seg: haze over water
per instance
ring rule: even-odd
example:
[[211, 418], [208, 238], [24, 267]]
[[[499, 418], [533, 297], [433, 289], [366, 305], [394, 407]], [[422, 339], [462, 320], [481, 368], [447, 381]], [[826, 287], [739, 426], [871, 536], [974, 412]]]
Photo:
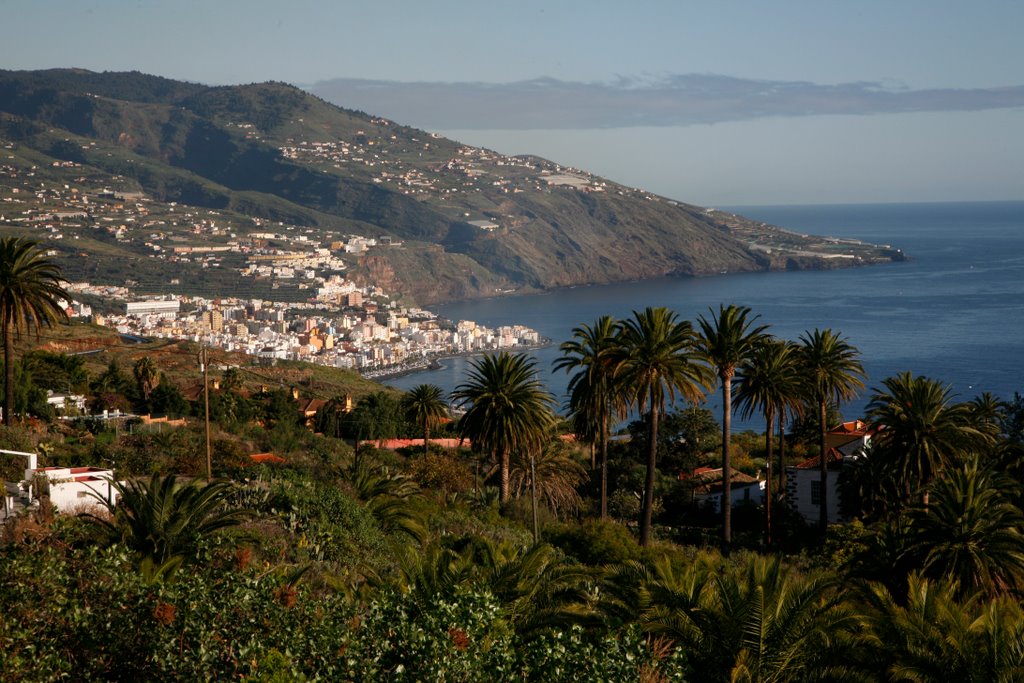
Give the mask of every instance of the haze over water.
[[[868, 390], [841, 409], [848, 420], [861, 415], [871, 389], [887, 377], [904, 370], [949, 382], [961, 401], [987, 390], [1007, 400], [1024, 388], [1024, 202], [1009, 202], [745, 207], [729, 209], [746, 216], [799, 231], [893, 245], [912, 257], [909, 262], [843, 270], [741, 274], [704, 278], [673, 278], [560, 290], [545, 294], [458, 303], [435, 308], [444, 318], [473, 320], [489, 326], [518, 323], [533, 327], [556, 343], [535, 353], [542, 376], [561, 404], [564, 400], [567, 375], [550, 371], [558, 355], [557, 344], [570, 338], [572, 328], [606, 314], [624, 319], [645, 306], [667, 306], [691, 321], [723, 302], [750, 306], [775, 336], [796, 340], [804, 331], [829, 327], [841, 333], [860, 350], [868, 378]], [[467, 358], [442, 360], [443, 368], [389, 380], [390, 385], [406, 388], [429, 381], [449, 391], [464, 380], [468, 366]], [[708, 406], [720, 411], [717, 396], [709, 397]], [[758, 419], [738, 426], [763, 429]]]

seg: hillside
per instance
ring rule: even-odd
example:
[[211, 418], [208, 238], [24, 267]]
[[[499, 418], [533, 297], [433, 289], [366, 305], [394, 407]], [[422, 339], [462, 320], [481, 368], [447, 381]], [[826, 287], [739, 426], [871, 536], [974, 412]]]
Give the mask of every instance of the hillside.
[[[304, 298], [299, 282], [241, 282], [234, 274], [246, 265], [245, 246], [269, 228], [302, 235], [303, 248], [336, 248], [345, 235], [364, 235], [378, 244], [344, 257], [349, 277], [422, 303], [661, 276], [857, 265], [902, 257], [897, 250], [799, 235], [739, 217], [678, 202], [532, 156], [507, 157], [359, 112], [341, 109], [282, 82], [215, 88], [140, 74], [52, 70], [35, 72], [0, 71], [0, 207], [3, 226], [50, 239], [69, 276], [117, 285], [131, 279], [140, 291], [182, 291], [187, 286], [199, 293], [246, 293]], [[174, 244], [220, 248], [217, 260], [174, 256]]]

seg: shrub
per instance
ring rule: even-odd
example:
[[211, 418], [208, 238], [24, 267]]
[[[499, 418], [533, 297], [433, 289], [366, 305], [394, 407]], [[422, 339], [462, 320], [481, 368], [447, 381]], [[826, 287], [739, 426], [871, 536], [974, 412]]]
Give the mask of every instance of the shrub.
[[560, 525], [548, 527], [545, 531], [545, 539], [568, 555], [585, 564], [596, 566], [623, 562], [640, 558], [640, 547], [633, 535], [622, 525], [609, 520], [589, 519], [578, 525]]
[[407, 464], [407, 473], [424, 488], [438, 490], [446, 496], [456, 493], [462, 493], [471, 489], [474, 483], [473, 474], [469, 466], [466, 462], [446, 454], [438, 454], [432, 452], [425, 456], [416, 457]]

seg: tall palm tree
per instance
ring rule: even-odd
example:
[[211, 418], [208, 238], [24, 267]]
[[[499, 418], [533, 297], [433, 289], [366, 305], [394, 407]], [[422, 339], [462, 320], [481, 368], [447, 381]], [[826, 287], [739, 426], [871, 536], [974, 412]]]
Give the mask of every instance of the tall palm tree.
[[620, 324], [608, 316], [600, 316], [592, 326], [584, 325], [573, 329], [573, 339], [560, 344], [562, 356], [554, 362], [555, 370], [576, 371], [568, 385], [570, 415], [582, 429], [575, 430], [592, 436], [600, 448], [600, 512], [602, 519], [608, 516], [607, 464], [609, 425], [612, 416], [621, 413], [620, 396], [615, 387], [613, 353]]
[[[771, 504], [773, 492], [771, 478], [773, 447], [773, 436], [776, 417], [788, 411], [794, 412], [799, 410], [801, 393], [800, 375], [796, 347], [790, 342], [768, 337], [758, 344], [749, 358], [738, 367], [736, 377], [736, 402], [744, 419], [750, 419], [758, 410], [764, 415], [766, 422], [765, 432], [768, 476], [766, 495], [766, 518], [769, 544], [772, 534]], [[785, 471], [780, 448], [777, 472], [777, 492], [782, 493], [785, 489]], [[785, 435], [780, 430], [780, 444]]]
[[906, 498], [916, 488], [925, 488], [940, 469], [956, 463], [960, 455], [991, 445], [998, 427], [995, 422], [979, 421], [974, 407], [967, 403], [952, 403], [951, 388], [938, 381], [904, 372], [882, 381], [884, 389], [875, 389], [867, 408], [867, 414], [870, 420], [881, 427], [874, 439], [878, 453], [897, 462]]
[[722, 552], [728, 556], [731, 543], [731, 464], [730, 450], [732, 405], [732, 383], [738, 366], [751, 357], [766, 335], [767, 326], [754, 326], [758, 316], [749, 317], [751, 312], [749, 307], [732, 305], [720, 305], [717, 315], [710, 308], [711, 320], [701, 317], [698, 322], [701, 330], [696, 347], [704, 358], [715, 370], [721, 383], [723, 400], [722, 435], [722, 481], [723, 485], [721, 506], [723, 526], [722, 537]]
[[46, 259], [44, 252], [37, 248], [37, 242], [15, 237], [0, 238], [0, 333], [3, 337], [3, 355], [5, 371], [3, 411], [4, 425], [11, 425], [13, 416], [14, 366], [14, 339], [22, 331], [33, 327], [37, 330], [68, 318], [60, 304], [60, 300], [71, 298], [62, 286], [61, 269], [54, 263]]
[[160, 373], [155, 364], [151, 356], [146, 355], [137, 360], [133, 367], [132, 371], [138, 389], [144, 401], [148, 404], [149, 397], [153, 390], [159, 383]]
[[859, 351], [844, 339], [830, 329], [821, 330], [816, 329], [801, 336], [800, 357], [804, 380], [814, 403], [818, 407], [819, 429], [820, 476], [820, 514], [819, 521], [821, 532], [825, 532], [828, 521], [828, 481], [826, 440], [827, 424], [827, 407], [830, 402], [839, 403], [853, 398], [859, 390], [864, 388], [863, 380], [866, 376], [859, 358]]
[[707, 366], [702, 363], [695, 347], [695, 334], [689, 321], [679, 321], [677, 314], [666, 309], [648, 307], [642, 312], [634, 311], [633, 317], [623, 323], [612, 357], [615, 369], [615, 378], [627, 404], [635, 406], [640, 412], [649, 411], [648, 454], [640, 527], [641, 545], [649, 545], [657, 458], [658, 415], [664, 411], [667, 399], [670, 405], [675, 402], [677, 396], [695, 403], [703, 398], [703, 392], [710, 384], [711, 378]]
[[439, 386], [428, 384], [420, 384], [410, 390], [403, 396], [402, 405], [407, 420], [416, 424], [423, 430], [424, 438], [424, 454], [429, 454], [429, 438], [431, 428], [439, 425], [448, 415], [448, 409], [443, 397], [443, 391]]
[[510, 495], [510, 456], [513, 451], [538, 449], [554, 422], [552, 411], [554, 399], [543, 387], [535, 372], [536, 361], [525, 354], [510, 354], [504, 351], [497, 354], [488, 354], [473, 362], [466, 382], [457, 386], [451, 397], [467, 410], [458, 423], [461, 436], [471, 438], [474, 447], [497, 459], [500, 467], [500, 502], [508, 502]]

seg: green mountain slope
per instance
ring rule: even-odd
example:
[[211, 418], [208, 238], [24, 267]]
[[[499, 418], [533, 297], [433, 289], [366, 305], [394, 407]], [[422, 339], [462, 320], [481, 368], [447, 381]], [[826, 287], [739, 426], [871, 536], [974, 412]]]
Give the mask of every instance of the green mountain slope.
[[75, 69], [35, 72], [0, 72], [0, 138], [27, 159], [28, 151], [49, 160], [51, 178], [70, 162], [69, 174], [90, 173], [107, 180], [128, 179], [155, 202], [173, 202], [314, 229], [316, 240], [325, 245], [337, 234], [386, 235], [404, 242], [403, 246], [371, 250], [351, 265], [353, 275], [424, 302], [674, 274], [687, 275], [785, 268], [831, 267], [892, 259], [895, 254], [865, 245], [837, 245], [663, 198], [535, 157], [505, 157], [366, 114], [337, 107], [282, 82], [211, 88], [137, 73], [94, 73]]

